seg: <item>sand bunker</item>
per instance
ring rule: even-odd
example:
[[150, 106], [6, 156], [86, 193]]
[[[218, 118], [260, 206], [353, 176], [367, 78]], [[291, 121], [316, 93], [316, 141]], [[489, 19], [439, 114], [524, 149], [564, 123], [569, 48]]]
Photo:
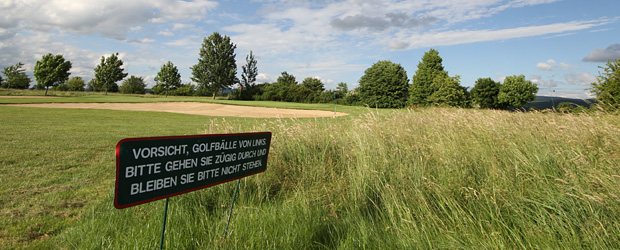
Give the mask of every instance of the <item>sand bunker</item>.
[[60, 97], [52, 96], [0, 96], [0, 98], [30, 98], [28, 99], [33, 98], [58, 98]]
[[91, 109], [130, 110], [128, 111], [153, 111], [212, 116], [242, 117], [263, 118], [274, 118], [278, 117], [285, 118], [331, 117], [336, 116], [343, 116], [348, 114], [340, 112], [335, 113], [330, 111], [305, 110], [241, 106], [206, 103], [190, 102], [155, 102], [153, 103], [53, 103], [31, 104], [10, 104], [10, 106], [35, 107], [48, 108], [68, 108]]

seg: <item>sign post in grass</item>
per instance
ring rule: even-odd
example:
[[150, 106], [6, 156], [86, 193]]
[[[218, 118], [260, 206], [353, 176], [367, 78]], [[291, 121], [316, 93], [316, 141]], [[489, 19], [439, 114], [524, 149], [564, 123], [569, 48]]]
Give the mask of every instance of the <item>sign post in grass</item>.
[[[114, 205], [118, 210], [194, 191], [266, 171], [268, 153], [271, 140], [271, 132], [253, 133], [177, 136], [137, 138], [122, 139], [116, 146], [116, 163], [117, 161]], [[166, 219], [167, 202], [162, 231], [162, 245]]]

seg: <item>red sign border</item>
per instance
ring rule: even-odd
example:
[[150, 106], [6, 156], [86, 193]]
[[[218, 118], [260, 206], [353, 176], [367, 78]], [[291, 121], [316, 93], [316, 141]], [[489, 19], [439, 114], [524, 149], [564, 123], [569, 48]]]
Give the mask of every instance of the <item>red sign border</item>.
[[266, 165], [264, 170], [231, 179], [226, 180], [195, 188], [182, 191], [137, 202], [124, 205], [118, 204], [118, 191], [120, 168], [120, 147], [123, 142], [140, 141], [158, 140], [175, 139], [197, 138], [212, 137], [220, 137], [237, 136], [250, 135], [269, 134], [271, 138], [272, 132], [251, 132], [249, 133], [220, 134], [189, 135], [183, 136], [171, 136], [149, 137], [127, 138], [121, 140], [117, 143], [115, 151], [116, 155], [116, 174], [115, 187], [114, 206], [118, 209], [122, 209], [147, 203], [195, 191], [239, 179], [266, 171], [268, 165]]

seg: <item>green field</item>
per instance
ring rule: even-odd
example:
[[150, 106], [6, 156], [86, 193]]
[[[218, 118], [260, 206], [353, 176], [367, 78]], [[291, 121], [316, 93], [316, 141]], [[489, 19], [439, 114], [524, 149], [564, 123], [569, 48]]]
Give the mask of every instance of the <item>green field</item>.
[[[418, 249], [439, 248], [616, 249], [620, 247], [620, 119], [617, 115], [602, 113], [585, 114], [525, 113], [468, 109], [434, 108], [410, 110], [382, 110], [337, 106], [351, 116], [314, 119], [271, 119], [223, 118], [155, 112], [34, 108], [0, 106], [0, 247], [11, 249], [152, 249], [158, 247], [164, 206], [163, 200], [121, 210], [113, 207], [115, 168], [114, 148], [119, 140], [130, 137], [264, 131], [272, 131], [273, 135], [267, 171], [243, 179], [227, 238], [222, 237], [236, 182], [228, 183], [170, 198], [165, 249]], [[200, 98], [83, 95], [53, 98], [58, 102], [69, 102], [212, 101]], [[251, 102], [260, 106], [334, 110], [332, 105]], [[0, 98], [0, 103], [43, 102], [49, 99]], [[217, 100], [224, 103], [243, 104], [248, 103]]]

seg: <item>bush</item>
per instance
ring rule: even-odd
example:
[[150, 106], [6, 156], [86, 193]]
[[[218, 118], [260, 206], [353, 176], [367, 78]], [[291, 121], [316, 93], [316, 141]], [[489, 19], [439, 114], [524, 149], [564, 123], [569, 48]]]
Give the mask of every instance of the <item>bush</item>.
[[178, 88], [173, 91], [172, 92], [173, 95], [180, 96], [191, 96], [195, 95], [195, 86], [190, 83], [186, 84], [181, 84]]
[[557, 106], [556, 110], [563, 113], [569, 113], [573, 111], [575, 107], [574, 104], [567, 102], [562, 102]]
[[145, 91], [146, 85], [142, 77], [131, 76], [131, 77], [127, 79], [123, 82], [121, 87], [119, 89], [121, 93], [128, 94], [145, 94], [146, 90]]
[[535, 100], [538, 87], [530, 81], [526, 80], [524, 75], [515, 76], [515, 75], [506, 77], [504, 83], [500, 85], [499, 93], [497, 98], [499, 103], [502, 107], [511, 108], [518, 108], [529, 102]]
[[68, 87], [67, 83], [63, 83], [55, 86], [52, 86], [51, 90], [58, 91], [69, 91], [69, 85]]
[[604, 72], [599, 74], [596, 82], [592, 84], [592, 88], [589, 90], [596, 95], [596, 99], [607, 108], [616, 108], [620, 107], [620, 59], [615, 59], [615, 60], [607, 62], [606, 67], [598, 67], [604, 70]]
[[72, 77], [66, 82], [68, 90], [71, 91], [84, 91], [85, 85], [86, 85], [84, 80], [80, 77]]
[[396, 64], [389, 61], [379, 61], [365, 71], [365, 73], [360, 79], [359, 94], [362, 102], [371, 107], [386, 108], [401, 108], [406, 106], [407, 102], [409, 85], [406, 71], [400, 64]]
[[360, 96], [359, 95], [357, 89], [355, 89], [355, 90], [347, 92], [347, 93], [344, 98], [344, 101], [346, 105], [350, 105], [355, 106], [362, 105]]
[[501, 108], [497, 100], [497, 95], [498, 97], [500, 87], [500, 83], [495, 81], [490, 78], [479, 78], [475, 83], [475, 85], [471, 92], [472, 101], [476, 104], [478, 104], [480, 108], [485, 108], [492, 109]]
[[460, 76], [452, 77], [444, 76], [434, 78], [430, 88], [434, 90], [428, 98], [429, 103], [455, 107], [470, 107], [469, 93], [467, 92], [467, 88], [460, 85]]
[[257, 85], [249, 85], [249, 87], [235, 89], [233, 93], [229, 97], [229, 99], [236, 100], [259, 100], [263, 92], [262, 89], [265, 84], [261, 84]]

